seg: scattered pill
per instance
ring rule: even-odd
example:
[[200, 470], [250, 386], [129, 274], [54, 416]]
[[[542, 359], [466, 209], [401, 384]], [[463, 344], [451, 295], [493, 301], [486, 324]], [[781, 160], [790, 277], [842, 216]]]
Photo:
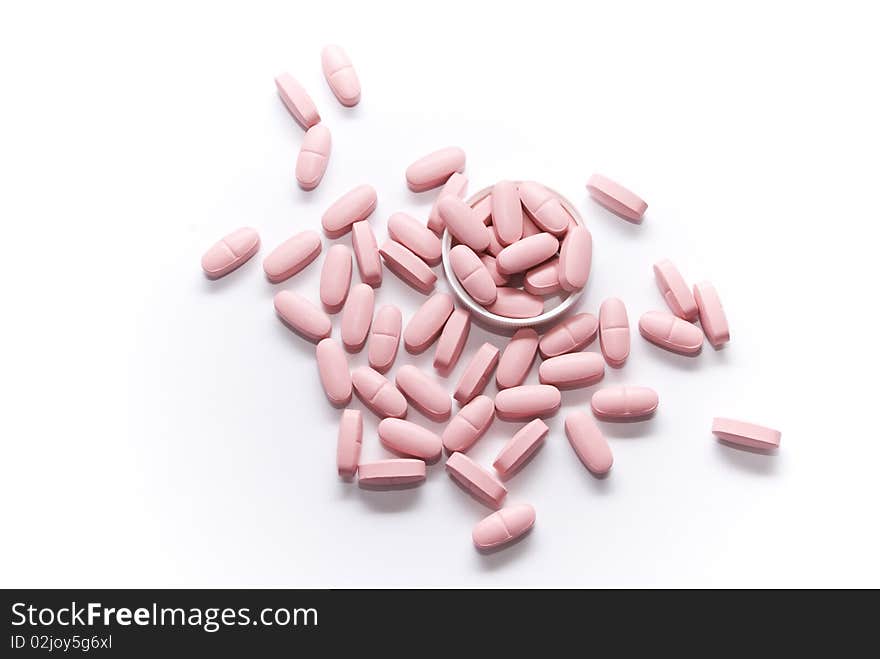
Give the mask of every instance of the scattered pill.
[[510, 278], [506, 275], [503, 274], [498, 271], [496, 259], [492, 256], [488, 254], [481, 254], [479, 258], [483, 263], [493, 280], [496, 286], [505, 286], [510, 282]]
[[455, 399], [462, 405], [466, 404], [483, 391], [499, 360], [499, 349], [490, 343], [484, 343], [473, 356], [459, 379], [454, 395]]
[[496, 301], [486, 307], [487, 311], [507, 318], [522, 319], [532, 318], [544, 312], [544, 302], [541, 298], [519, 289], [508, 287], [498, 287]]
[[404, 365], [398, 369], [395, 380], [396, 385], [410, 403], [421, 413], [432, 421], [439, 422], [448, 420], [451, 414], [451, 403], [449, 394], [438, 382], [413, 365]]
[[492, 198], [491, 194], [488, 194], [475, 203], [472, 208], [477, 219], [485, 225], [492, 223]]
[[645, 419], [653, 415], [660, 401], [657, 394], [652, 388], [637, 386], [614, 386], [601, 389], [593, 394], [591, 401], [591, 407], [595, 415], [601, 419], [611, 421], [633, 421]]
[[781, 432], [770, 428], [747, 422], [726, 418], [714, 418], [712, 428], [712, 432], [720, 439], [729, 443], [749, 448], [768, 451], [778, 448], [781, 440]]
[[593, 174], [588, 181], [586, 186], [592, 198], [604, 207], [627, 220], [638, 222], [642, 219], [648, 205], [640, 198], [628, 189], [600, 174]]
[[505, 246], [515, 243], [521, 239], [523, 224], [523, 211], [518, 189], [515, 183], [511, 181], [502, 181], [495, 184], [492, 191], [492, 213], [494, 230], [500, 243]]
[[308, 129], [305, 135], [296, 161], [295, 174], [298, 183], [301, 188], [307, 191], [315, 189], [320, 183], [325, 173], [328, 163], [331, 150], [331, 135], [329, 129], [323, 124], [317, 124]]
[[374, 233], [368, 221], [362, 220], [351, 225], [351, 240], [362, 282], [376, 288], [381, 285], [383, 276], [382, 265]]
[[321, 118], [313, 101], [301, 84], [288, 73], [283, 73], [275, 78], [276, 86], [280, 97], [288, 110], [301, 126], [307, 130], [320, 122]]
[[696, 326], [670, 313], [663, 311], [649, 311], [642, 315], [639, 321], [639, 331], [644, 338], [652, 343], [670, 351], [689, 356], [695, 356], [701, 352], [703, 341], [703, 332]]
[[379, 422], [377, 430], [380, 441], [388, 449], [398, 454], [414, 457], [430, 462], [434, 462], [439, 459], [443, 449], [440, 437], [435, 433], [410, 421], [394, 418], [386, 418]]
[[362, 414], [359, 410], [345, 409], [341, 415], [338, 432], [337, 445], [337, 468], [339, 476], [348, 479], [352, 478], [357, 471], [362, 446], [363, 424]]
[[489, 243], [485, 250], [490, 255], [496, 258], [505, 247], [499, 242], [491, 223], [487, 225], [488, 231]]
[[523, 224], [522, 237], [524, 238], [532, 236], [542, 232], [542, 229], [537, 226], [526, 213], [523, 216]]
[[486, 432], [494, 420], [495, 410], [493, 400], [484, 394], [476, 397], [467, 404], [463, 406], [451, 420], [442, 433], [442, 443], [449, 454], [458, 451], [464, 452], [470, 449]]
[[466, 310], [456, 309], [449, 317], [438, 340], [433, 362], [434, 368], [444, 374], [454, 368], [459, 359], [470, 332], [471, 322], [470, 314]]
[[427, 349], [439, 336], [447, 320], [454, 310], [454, 304], [451, 296], [445, 293], [437, 293], [424, 302], [408, 323], [404, 332], [404, 343], [406, 350], [412, 354], [419, 354]]
[[504, 248], [496, 258], [499, 271], [508, 275], [523, 272], [555, 256], [559, 250], [559, 242], [555, 236], [545, 232], [537, 234], [520, 240]]
[[339, 344], [331, 338], [325, 338], [320, 341], [316, 348], [316, 356], [321, 382], [328, 400], [335, 406], [345, 406], [351, 401], [352, 393], [352, 385], [348, 362], [345, 352]]
[[372, 322], [375, 296], [373, 288], [367, 284], [359, 283], [352, 288], [342, 312], [341, 323], [341, 336], [343, 344], [348, 352], [359, 352], [365, 344]]
[[408, 458], [399, 458], [397, 459], [389, 459], [360, 463], [358, 470], [358, 485], [372, 487], [414, 485], [424, 481], [426, 477], [426, 465], [423, 460]]
[[496, 373], [496, 383], [499, 390], [518, 386], [522, 384], [532, 366], [538, 349], [539, 337], [538, 333], [532, 328], [521, 328], [515, 332], [504, 349], [500, 357]]
[[264, 259], [263, 266], [266, 275], [270, 282], [279, 283], [298, 273], [318, 257], [322, 248], [321, 238], [316, 231], [308, 230], [297, 234], [287, 240], [277, 247]]
[[446, 471], [473, 496], [482, 503], [492, 508], [499, 508], [507, 493], [505, 486], [490, 472], [479, 465], [462, 452], [454, 452], [446, 461]]
[[397, 355], [402, 323], [402, 316], [400, 310], [392, 305], [384, 305], [376, 312], [368, 341], [368, 362], [371, 368], [381, 373], [387, 372], [392, 365]]
[[713, 348], [718, 349], [730, 340], [729, 328], [727, 319], [716, 290], [709, 282], [702, 282], [695, 285], [693, 291], [699, 314], [700, 323], [706, 336]]
[[503, 479], [508, 479], [522, 467], [532, 454], [542, 445], [549, 430], [548, 426], [540, 419], [534, 419], [514, 434], [501, 450], [493, 463], [494, 468]]
[[399, 212], [392, 214], [387, 223], [387, 229], [389, 237], [404, 246], [423, 260], [430, 266], [435, 266], [441, 262], [441, 241], [434, 232], [406, 213]]
[[462, 200], [454, 196], [446, 196], [438, 201], [438, 212], [447, 229], [454, 238], [477, 252], [483, 252], [488, 248], [492, 231], [478, 220], [472, 209]]
[[528, 181], [519, 184], [518, 188], [522, 202], [534, 223], [544, 231], [557, 235], [565, 234], [569, 225], [570, 216], [564, 208], [557, 195], [538, 183]]
[[457, 147], [447, 147], [431, 153], [412, 163], [406, 170], [406, 178], [408, 187], [415, 192], [422, 192], [442, 185], [456, 172], [461, 172], [465, 169], [466, 159], [464, 151]]
[[578, 410], [567, 415], [564, 423], [565, 431], [570, 443], [583, 464], [592, 473], [597, 476], [604, 476], [611, 470], [613, 463], [613, 457], [610, 447], [593, 418], [585, 412]]
[[594, 315], [587, 313], [581, 313], [570, 317], [550, 329], [541, 339], [539, 345], [540, 352], [545, 359], [566, 353], [581, 350], [594, 340], [598, 331], [598, 319]]
[[508, 421], [519, 421], [555, 415], [561, 404], [561, 393], [554, 385], [540, 385], [522, 385], [502, 390], [497, 395], [495, 399], [495, 407], [498, 418]]
[[600, 307], [599, 318], [599, 330], [600, 348], [604, 357], [609, 366], [616, 368], [623, 366], [629, 354], [630, 348], [630, 333], [628, 317], [624, 303], [619, 298], [607, 298]]
[[274, 297], [274, 306], [277, 314], [288, 326], [303, 337], [315, 342], [330, 336], [332, 325], [329, 317], [320, 309], [302, 296], [291, 291], [279, 291]]
[[389, 381], [383, 375], [368, 367], [358, 367], [351, 371], [352, 384], [355, 392], [365, 405], [375, 414], [381, 418], [389, 417], [404, 418], [407, 413], [407, 402], [402, 393]]
[[364, 220], [370, 216], [377, 206], [377, 194], [373, 187], [365, 184], [354, 188], [336, 200], [324, 213], [322, 217], [322, 226], [326, 235], [331, 238], [339, 238], [350, 230], [352, 224]]
[[532, 295], [545, 296], [553, 295], [563, 290], [559, 280], [559, 259], [555, 257], [535, 267], [528, 270], [523, 279], [523, 286], [526, 291]]
[[204, 254], [201, 261], [201, 266], [206, 276], [211, 279], [217, 279], [231, 272], [246, 262], [260, 249], [260, 239], [256, 230], [248, 227], [242, 227], [230, 233], [209, 248]]
[[534, 525], [536, 517], [534, 508], [528, 504], [518, 504], [505, 507], [491, 514], [483, 519], [474, 526], [472, 534], [474, 544], [477, 549], [484, 551], [500, 548], [525, 535]]
[[438, 235], [442, 235], [445, 228], [445, 224], [439, 213], [437, 205], [439, 200], [445, 196], [451, 195], [463, 200], [466, 193], [468, 184], [468, 180], [466, 176], [460, 173], [456, 172], [448, 179], [441, 190], [430, 211], [426, 227]]
[[346, 52], [341, 47], [334, 45], [328, 45], [322, 51], [322, 67], [324, 75], [332, 91], [341, 104], [347, 107], [354, 107], [361, 99], [361, 86], [357, 75]]
[[688, 321], [695, 321], [698, 316], [698, 309], [692, 292], [675, 266], [668, 260], [663, 260], [656, 263], [653, 267], [656, 281], [664, 299], [672, 312], [677, 316]]
[[493, 303], [497, 297], [497, 286], [483, 263], [473, 250], [466, 245], [458, 244], [449, 253], [450, 264], [455, 275], [467, 293], [479, 304], [485, 306]]
[[568, 389], [586, 387], [598, 383], [604, 376], [604, 360], [598, 353], [586, 352], [576, 352], [561, 355], [547, 359], [539, 366], [539, 383], [553, 385], [560, 389]]
[[592, 249], [592, 236], [586, 228], [581, 226], [576, 226], [567, 232], [560, 249], [558, 278], [562, 289], [570, 292], [578, 290], [584, 287], [588, 279], [591, 267]]
[[387, 239], [379, 251], [388, 269], [405, 282], [420, 292], [426, 294], [432, 291], [437, 279], [436, 275], [425, 262], [407, 248], [393, 240]]
[[342, 309], [349, 292], [352, 273], [352, 258], [350, 249], [346, 245], [336, 244], [328, 249], [322, 268], [320, 280], [320, 299], [326, 310], [330, 313], [336, 313]]

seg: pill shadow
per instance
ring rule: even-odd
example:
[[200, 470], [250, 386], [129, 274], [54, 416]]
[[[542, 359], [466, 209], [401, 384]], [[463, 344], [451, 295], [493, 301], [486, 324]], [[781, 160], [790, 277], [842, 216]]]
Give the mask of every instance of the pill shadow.
[[213, 279], [209, 277], [203, 272], [201, 273], [202, 287], [205, 292], [210, 295], [214, 295], [223, 293], [228, 289], [238, 285], [240, 281], [248, 275], [246, 271], [251, 262], [256, 259], [256, 254], [252, 259], [237, 268], [231, 272], [221, 277]]
[[360, 500], [366, 507], [375, 512], [383, 514], [391, 514], [401, 512], [414, 506], [420, 497], [424, 481], [415, 484], [401, 485], [375, 486], [358, 483], [357, 488]]
[[767, 451], [740, 446], [716, 439], [716, 450], [726, 462], [741, 470], [757, 475], [768, 476], [777, 473], [779, 469], [779, 463], [778, 450]]
[[302, 355], [314, 359], [315, 351], [317, 343], [299, 333], [291, 326], [279, 316], [275, 314], [278, 322], [275, 322], [276, 330], [280, 336], [283, 336], [285, 341], [289, 343]]
[[528, 543], [525, 541], [531, 536], [534, 531], [534, 526], [521, 536], [510, 542], [497, 547], [486, 549], [480, 549], [475, 547], [475, 553], [481, 569], [488, 571], [502, 569], [510, 563], [520, 559], [519, 557], [527, 551]]
[[645, 419], [637, 419], [621, 421], [610, 421], [599, 419], [601, 429], [606, 438], [623, 439], [631, 439], [643, 437], [650, 434], [654, 425], [655, 414], [651, 416]]
[[609, 224], [613, 224], [618, 226], [620, 231], [628, 236], [637, 235], [639, 227], [643, 224], [644, 216], [638, 220], [634, 220], [613, 211], [603, 206], [597, 202], [588, 194], [583, 203], [584, 206], [596, 209], [598, 215], [601, 215], [609, 219]]
[[[684, 371], [696, 371], [702, 367], [702, 361], [700, 358], [702, 351], [696, 355], [691, 356], [684, 355], [666, 350], [647, 341], [645, 341], [650, 347], [649, 352], [669, 367]], [[705, 344], [703, 350], [707, 350]], [[711, 347], [707, 348], [711, 351]]]
[[[520, 465], [515, 470], [508, 472], [506, 476], [502, 476], [496, 472], [500, 481], [509, 489], [509, 482], [517, 478], [523, 471], [527, 469], [530, 465], [544, 449], [547, 442], [545, 438], [534, 452]], [[519, 479], [522, 484], [530, 477], [523, 477]], [[537, 473], [538, 469], [528, 470], [531, 472]]]

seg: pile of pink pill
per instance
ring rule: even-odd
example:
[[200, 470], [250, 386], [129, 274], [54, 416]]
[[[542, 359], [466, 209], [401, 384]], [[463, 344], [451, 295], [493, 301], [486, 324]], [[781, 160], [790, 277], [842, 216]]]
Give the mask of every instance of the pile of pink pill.
[[[273, 299], [278, 317], [302, 338], [316, 343], [317, 372], [328, 401], [335, 407], [346, 408], [354, 394], [379, 418], [378, 441], [399, 458], [360, 462], [364, 423], [358, 409], [343, 409], [338, 428], [337, 471], [343, 479], [358, 479], [360, 487], [382, 489], [413, 486], [426, 480], [426, 466], [447, 453], [446, 471], [465, 491], [494, 511], [475, 525], [471, 536], [478, 550], [494, 550], [522, 536], [535, 525], [535, 509], [526, 503], [505, 505], [508, 481], [542, 445], [549, 430], [543, 420], [561, 409], [561, 390], [593, 386], [604, 378], [605, 366], [623, 368], [630, 352], [630, 325], [625, 304], [615, 297], [601, 302], [598, 316], [583, 312], [570, 315], [542, 333], [531, 327], [517, 329], [502, 350], [488, 342], [464, 357], [472, 316], [448, 294], [434, 291], [446, 231], [450, 237], [449, 263], [456, 279], [472, 300], [492, 314], [526, 320], [544, 314], [547, 298], [583, 290], [589, 278], [593, 250], [591, 232], [568, 212], [565, 201], [547, 187], [532, 181], [500, 181], [470, 206], [466, 201], [465, 152], [450, 146], [416, 160], [405, 172], [407, 186], [416, 193], [441, 188], [425, 222], [399, 211], [387, 220], [387, 241], [379, 247], [368, 220], [378, 204], [376, 191], [368, 184], [355, 187], [326, 209], [321, 218], [322, 231], [332, 240], [350, 235], [350, 246], [337, 241], [324, 256], [317, 300], [283, 289]], [[705, 337], [716, 350], [729, 341], [728, 323], [716, 289], [706, 281], [690, 287], [674, 264], [665, 259], [653, 265], [655, 280], [668, 309], [647, 311], [638, 319], [639, 334], [659, 347], [688, 357], [699, 354]], [[613, 454], [597, 422], [628, 422], [651, 418], [660, 404], [657, 392], [648, 386], [626, 386], [600, 388], [591, 398], [591, 414], [578, 409], [566, 415], [563, 426], [576, 456], [593, 475], [604, 478], [612, 468]], [[331, 136], [309, 94], [287, 73], [275, 78], [280, 97], [291, 114], [306, 130], [295, 169], [299, 187], [310, 191], [319, 185], [330, 159]], [[306, 230], [279, 244], [263, 261], [265, 276], [274, 285], [290, 279], [318, 258], [324, 246], [318, 231]], [[211, 280], [222, 277], [248, 261], [261, 247], [257, 230], [243, 227], [226, 235], [202, 256], [202, 269]], [[648, 205], [630, 190], [597, 173], [586, 182], [591, 198], [627, 221], [641, 222]], [[335, 45], [322, 51], [323, 74], [338, 101], [349, 108], [361, 100], [360, 82], [347, 54]], [[779, 447], [780, 432], [744, 421], [715, 417], [711, 431], [725, 443], [769, 453]], [[390, 304], [375, 308], [375, 289], [381, 285], [385, 268], [427, 298], [405, 325], [399, 308]], [[466, 453], [487, 431], [495, 418], [524, 424], [501, 449], [490, 468], [473, 461]], [[411, 365], [400, 365], [392, 381], [385, 376], [395, 363], [401, 338], [407, 353], [420, 354], [434, 346], [433, 367], [445, 378], [463, 356], [466, 365], [451, 394], [441, 380]], [[447, 424], [440, 435], [406, 418], [410, 407], [431, 421]], [[350, 368], [347, 355], [366, 348], [369, 367]], [[341, 345], [331, 337], [332, 315], [340, 314]], [[499, 391], [494, 400], [482, 393], [493, 375]], [[538, 384], [524, 382], [539, 354]], [[582, 351], [598, 337], [601, 354]], [[353, 285], [352, 251], [361, 281]]]

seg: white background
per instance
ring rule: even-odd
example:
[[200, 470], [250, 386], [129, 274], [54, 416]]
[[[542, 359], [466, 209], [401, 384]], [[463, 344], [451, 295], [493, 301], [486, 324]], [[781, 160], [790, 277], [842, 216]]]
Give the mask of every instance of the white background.
[[[878, 513], [877, 348], [878, 42], [869, 3], [714, 3], [544, 2], [340, 3], [21, 3], [5, 7], [0, 25], [0, 218], [2, 222], [2, 418], [0, 582], [5, 586], [283, 585], [310, 586], [880, 586]], [[471, 547], [471, 526], [489, 511], [450, 483], [439, 462], [422, 488], [388, 493], [365, 491], [336, 479], [336, 418], [319, 387], [311, 344], [293, 335], [273, 316], [272, 295], [285, 287], [316, 298], [321, 260], [279, 287], [265, 281], [260, 261], [280, 240], [318, 224], [322, 210], [350, 187], [369, 181], [380, 194], [371, 222], [382, 239], [388, 215], [402, 209], [424, 219], [436, 193], [412, 194], [404, 187], [404, 167], [422, 154], [450, 143], [466, 149], [472, 192], [501, 178], [536, 178], [565, 193], [583, 213], [595, 237], [593, 269], [582, 309], [592, 311], [610, 294], [625, 299], [633, 326], [643, 311], [663, 307], [650, 264], [668, 256], [690, 281], [714, 281], [730, 317], [733, 341], [693, 359], [668, 354], [635, 336], [630, 361], [603, 383], [647, 384], [660, 391], [660, 411], [646, 424], [603, 424], [616, 458], [612, 475], [599, 482], [580, 465], [561, 430], [566, 410], [584, 409], [594, 388], [567, 393], [543, 450], [509, 485], [509, 501], [532, 502], [539, 518], [531, 536], [506, 551], [483, 557]], [[272, 78], [286, 69], [308, 87], [334, 137], [327, 177], [312, 194], [297, 189], [292, 172], [302, 133], [278, 100]], [[243, 224], [259, 228], [264, 248], [246, 267], [213, 284], [200, 274], [199, 256], [217, 238]], [[721, 447], [708, 430], [715, 415], [748, 419], [782, 430], [782, 449], [773, 457]], [[596, 170], [622, 181], [651, 204], [642, 227], [628, 224], [588, 201], [583, 182]], [[321, 77], [319, 49], [334, 41], [348, 49], [363, 83], [363, 102], [352, 111], [338, 105]], [[377, 302], [400, 304], [406, 320], [424, 299], [387, 272]], [[470, 454], [488, 465], [517, 425], [497, 422]], [[367, 413], [364, 458], [385, 457]], [[475, 329], [467, 349], [505, 339]], [[410, 360], [429, 369], [433, 350], [413, 360], [401, 350], [397, 365]]]

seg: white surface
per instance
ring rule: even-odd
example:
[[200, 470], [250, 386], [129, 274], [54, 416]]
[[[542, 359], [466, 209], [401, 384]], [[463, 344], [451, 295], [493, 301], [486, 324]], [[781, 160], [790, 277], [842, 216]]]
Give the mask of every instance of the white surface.
[[[237, 9], [180, 3], [22, 4], [6, 8], [0, 30], [3, 99], [0, 129], [3, 337], [1, 585], [578, 586], [880, 586], [876, 408], [878, 108], [876, 18], [853, 2], [822, 11], [799, 3], [741, 3], [726, 9], [704, 3], [544, 3], [312, 3], [242, 3]], [[611, 478], [597, 482], [579, 464], [561, 430], [565, 410], [586, 405], [592, 390], [567, 393], [546, 445], [510, 486], [510, 501], [530, 501], [539, 512], [535, 533], [510, 550], [484, 558], [471, 547], [471, 526], [489, 511], [454, 487], [438, 463], [423, 488], [393, 493], [366, 492], [335, 478], [336, 411], [324, 402], [313, 362], [313, 346], [288, 332], [273, 315], [271, 296], [283, 286], [316, 298], [320, 261], [281, 287], [266, 283], [259, 263], [272, 247], [296, 231], [317, 227], [325, 206], [356, 183], [371, 182], [380, 193], [375, 228], [397, 209], [425, 218], [435, 194], [410, 194], [403, 171], [414, 158], [448, 143], [466, 148], [472, 191], [505, 176], [544, 180], [577, 203], [594, 234], [596, 255], [583, 309], [594, 311], [608, 294], [625, 299], [633, 327], [642, 311], [663, 306], [650, 272], [653, 261], [669, 256], [690, 281], [714, 281], [731, 319], [733, 342], [694, 360], [666, 353], [635, 337], [630, 361], [603, 384], [642, 383], [658, 388], [662, 404], [653, 422], [604, 426], [616, 457]], [[276, 98], [272, 78], [286, 68], [305, 83], [333, 133], [333, 156], [323, 184], [312, 194], [296, 189], [292, 169], [302, 133]], [[228, 278], [211, 284], [199, 273], [200, 254], [219, 237], [239, 225], [258, 226], [265, 245], [257, 258]], [[708, 432], [713, 415], [740, 417], [782, 429], [782, 450], [772, 458], [721, 447]], [[597, 170], [636, 189], [651, 204], [643, 226], [628, 225], [588, 201], [583, 185]], [[336, 103], [321, 77], [319, 51], [327, 41], [344, 44], [362, 76], [363, 102], [351, 112]], [[377, 301], [400, 303], [406, 320], [423, 298], [387, 272]], [[486, 465], [517, 426], [498, 422], [471, 454]], [[364, 458], [384, 456], [368, 414]], [[467, 352], [484, 340], [502, 340], [475, 330]], [[428, 368], [432, 351], [413, 361]]]

